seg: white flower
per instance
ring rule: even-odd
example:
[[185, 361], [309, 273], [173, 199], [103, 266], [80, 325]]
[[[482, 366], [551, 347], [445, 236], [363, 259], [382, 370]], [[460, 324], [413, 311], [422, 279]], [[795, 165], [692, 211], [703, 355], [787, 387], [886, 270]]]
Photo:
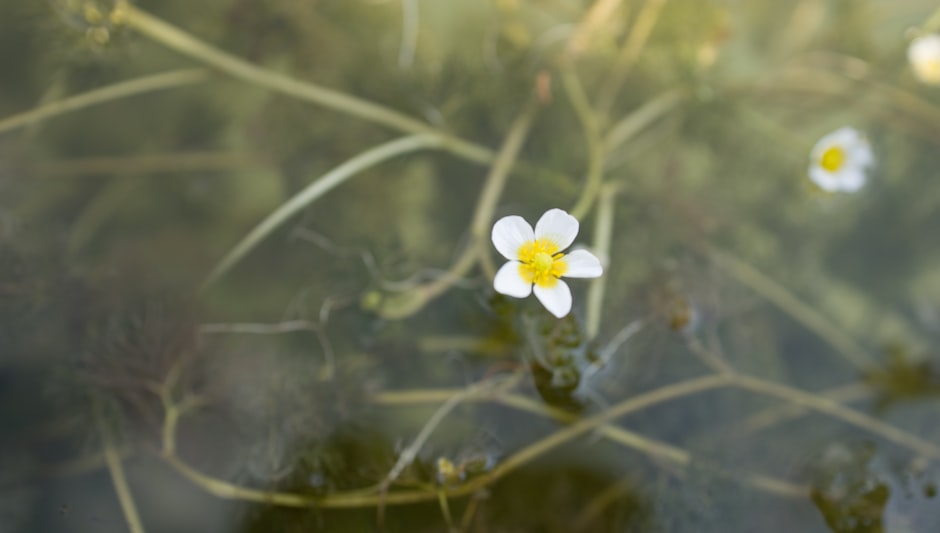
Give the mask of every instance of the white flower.
[[492, 231], [492, 241], [497, 250], [509, 261], [499, 269], [494, 280], [494, 287], [497, 292], [519, 298], [525, 298], [533, 292], [546, 309], [559, 319], [571, 312], [572, 300], [570, 289], [560, 277], [591, 278], [600, 276], [603, 270], [597, 257], [585, 250], [575, 250], [567, 254], [561, 252], [572, 244], [579, 231], [579, 221], [561, 209], [550, 209], [538, 221], [534, 230], [521, 216], [508, 216], [496, 221]]
[[866, 180], [866, 170], [874, 161], [870, 145], [859, 131], [849, 127], [843, 127], [821, 138], [812, 149], [809, 170], [809, 178], [823, 190], [833, 192], [838, 191], [853, 192], [862, 187]]
[[909, 46], [908, 51], [908, 59], [915, 75], [920, 81], [926, 84], [934, 86], [940, 86], [940, 35], [936, 34], [930, 34], [914, 39]]

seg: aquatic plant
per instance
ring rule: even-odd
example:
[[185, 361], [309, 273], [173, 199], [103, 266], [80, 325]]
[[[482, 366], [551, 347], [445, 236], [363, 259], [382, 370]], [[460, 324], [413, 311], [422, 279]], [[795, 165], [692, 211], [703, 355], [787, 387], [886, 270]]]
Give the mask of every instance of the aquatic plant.
[[494, 224], [492, 231], [492, 240], [495, 247], [509, 261], [496, 272], [494, 287], [498, 292], [518, 298], [524, 298], [533, 293], [546, 308], [560, 319], [570, 312], [572, 304], [571, 290], [561, 278], [594, 278], [602, 275], [603, 269], [597, 257], [583, 249], [574, 250], [566, 254], [564, 250], [571, 246], [578, 233], [579, 225], [577, 219], [560, 209], [551, 209], [543, 214], [533, 229], [523, 218], [516, 216], [503, 217]]
[[867, 180], [866, 171], [874, 162], [872, 151], [868, 142], [860, 132], [852, 128], [843, 127], [822, 137], [813, 147], [810, 157], [809, 175], [813, 182], [823, 190], [831, 192], [839, 191], [846, 192], [853, 192], [861, 188]]
[[[652, 531], [935, 530], [938, 443], [936, 357], [940, 262], [931, 239], [940, 231], [940, 190], [934, 184], [940, 123], [930, 36], [940, 30], [940, 12], [926, 2], [729, 2], [725, 0], [358, 1], [221, 0], [207, 3], [60, 0], [0, 3], [0, 57], [7, 82], [0, 95], [0, 378], [0, 452], [23, 461], [0, 484], [30, 486], [27, 523], [42, 531], [89, 530], [90, 514], [138, 533], [156, 530], [331, 531]], [[564, 251], [579, 234], [591, 251]]]

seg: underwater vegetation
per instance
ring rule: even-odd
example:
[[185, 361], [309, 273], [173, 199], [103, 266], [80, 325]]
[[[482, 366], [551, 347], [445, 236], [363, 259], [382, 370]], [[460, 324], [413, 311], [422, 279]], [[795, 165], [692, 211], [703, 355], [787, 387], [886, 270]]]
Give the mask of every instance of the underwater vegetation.
[[940, 150], [940, 9], [925, 0], [213, 0], [0, 2], [0, 532], [347, 532], [940, 532]]

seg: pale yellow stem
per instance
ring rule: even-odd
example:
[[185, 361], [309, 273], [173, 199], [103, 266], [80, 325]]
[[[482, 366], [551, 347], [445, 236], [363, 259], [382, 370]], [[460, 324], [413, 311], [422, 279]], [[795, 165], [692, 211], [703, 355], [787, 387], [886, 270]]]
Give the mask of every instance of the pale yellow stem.
[[586, 301], [585, 322], [585, 331], [588, 339], [593, 339], [599, 334], [604, 296], [606, 291], [606, 282], [610, 274], [610, 248], [612, 237], [614, 213], [614, 202], [619, 191], [619, 184], [612, 184], [608, 183], [601, 190], [595, 222], [593, 250], [598, 256], [605, 270], [605, 274], [591, 281]]
[[597, 110], [599, 115], [604, 116], [610, 111], [622, 85], [638, 59], [658, 19], [665, 0], [647, 0], [637, 15], [636, 20], [618, 57], [615, 61], [611, 72], [597, 99]]
[[104, 452], [105, 459], [113, 485], [129, 531], [133, 533], [144, 533], [144, 529], [125, 475], [123, 468], [121, 455], [114, 443], [111, 431], [97, 405], [95, 416]]
[[715, 263], [742, 284], [750, 288], [768, 300], [818, 336], [833, 348], [848, 362], [858, 369], [869, 368], [874, 362], [871, 356], [850, 336], [809, 305], [803, 302], [786, 289], [753, 267], [726, 252], [712, 248], [710, 254]]

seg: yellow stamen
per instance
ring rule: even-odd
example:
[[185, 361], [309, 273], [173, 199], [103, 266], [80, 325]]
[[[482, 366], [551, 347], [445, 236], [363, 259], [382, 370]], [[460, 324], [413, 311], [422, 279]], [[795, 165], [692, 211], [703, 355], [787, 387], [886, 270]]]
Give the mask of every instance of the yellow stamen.
[[828, 172], [837, 172], [843, 165], [845, 161], [845, 152], [841, 147], [833, 146], [824, 151], [821, 157], [820, 164], [821, 167]]
[[558, 280], [567, 270], [567, 264], [563, 259], [564, 255], [558, 252], [559, 248], [557, 244], [546, 239], [539, 239], [522, 245], [517, 253], [521, 264], [519, 270], [520, 275], [526, 282], [535, 284], [541, 287], [548, 288], [555, 286]]
[[935, 59], [933, 60], [925, 61], [918, 70], [921, 78], [924, 82], [932, 85], [936, 85], [940, 84], [940, 60]]

